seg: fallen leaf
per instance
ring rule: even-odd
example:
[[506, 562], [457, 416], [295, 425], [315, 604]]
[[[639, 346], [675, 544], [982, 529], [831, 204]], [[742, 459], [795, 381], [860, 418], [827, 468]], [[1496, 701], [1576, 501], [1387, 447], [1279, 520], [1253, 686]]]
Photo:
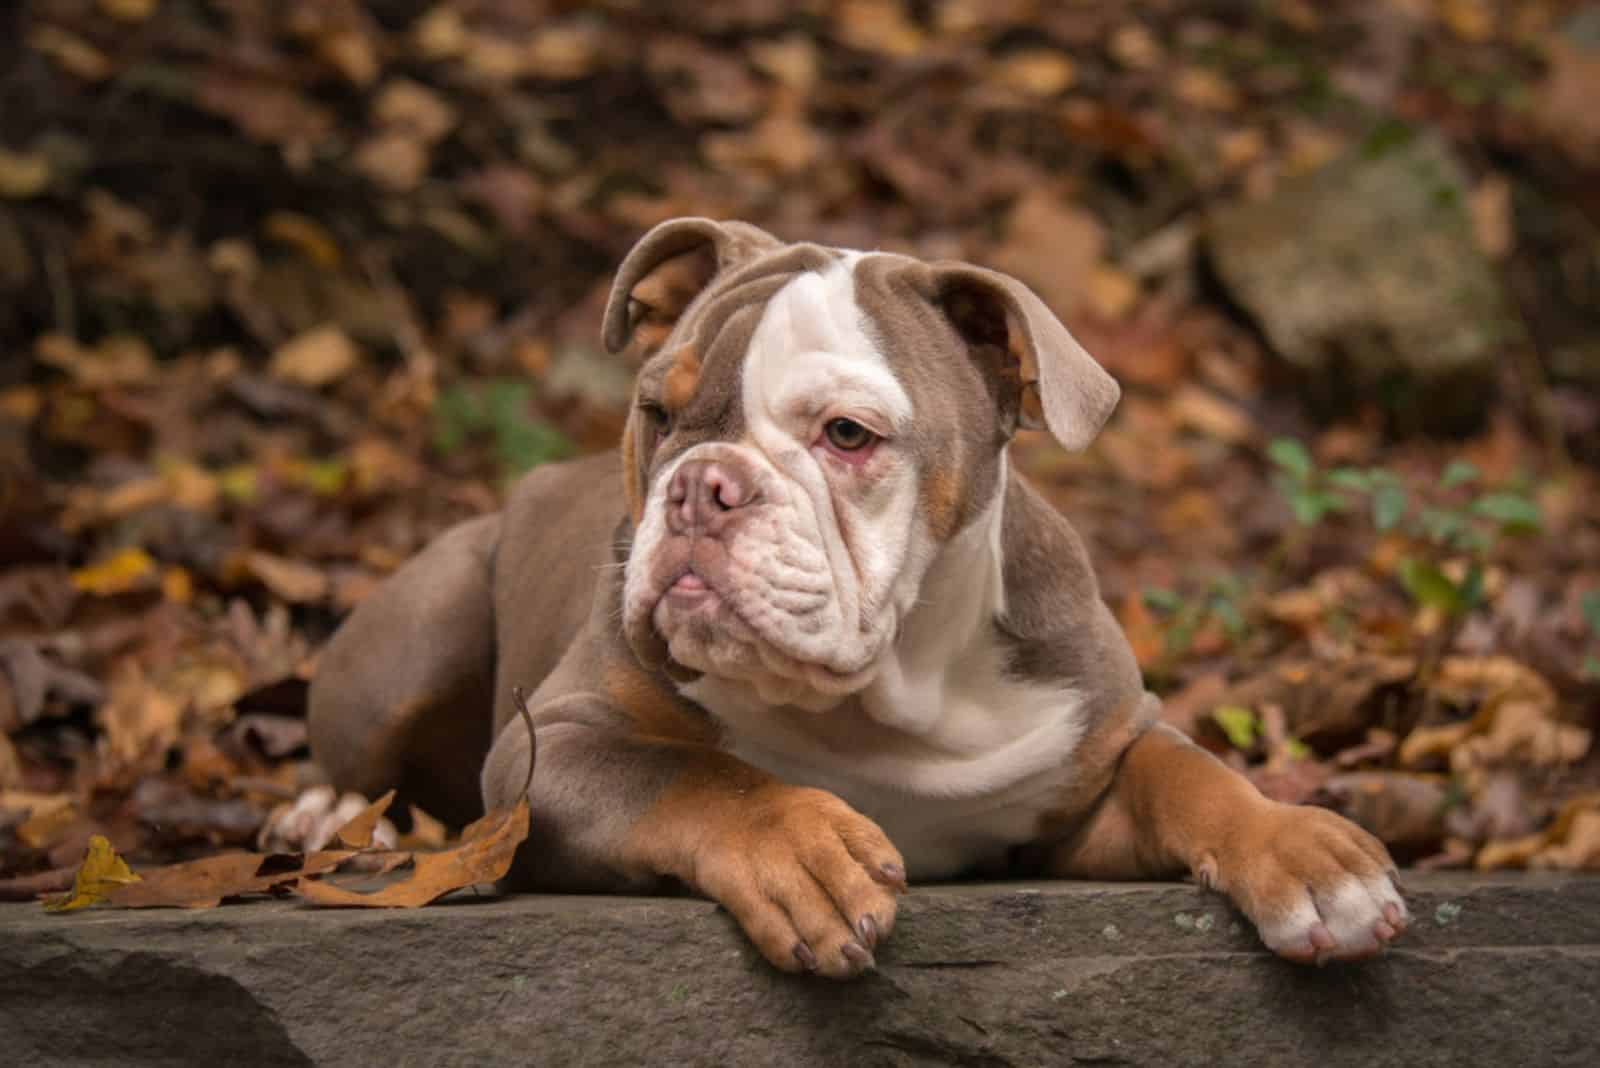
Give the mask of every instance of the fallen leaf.
[[1031, 96], [1049, 97], [1070, 88], [1076, 80], [1076, 68], [1067, 56], [1057, 51], [1046, 49], [1031, 49], [1009, 55], [998, 63], [994, 74], [1000, 83]]
[[0, 692], [6, 699], [0, 703], [0, 730], [9, 733], [38, 719], [45, 710], [48, 699], [53, 696], [70, 704], [98, 704], [103, 698], [104, 692], [100, 684], [91, 677], [59, 663], [43, 654], [33, 640], [17, 638], [0, 640]]
[[98, 0], [99, 9], [112, 18], [127, 22], [139, 22], [149, 19], [158, 9], [160, 0]]
[[529, 806], [525, 797], [509, 810], [495, 810], [466, 829], [458, 846], [435, 853], [413, 854], [413, 870], [406, 878], [369, 893], [356, 892], [320, 879], [302, 878], [294, 884], [295, 892], [315, 904], [350, 907], [414, 908], [424, 906], [453, 891], [503, 878], [509, 871], [517, 849], [529, 832]]
[[351, 371], [360, 360], [360, 350], [340, 327], [333, 325], [324, 325], [299, 335], [282, 346], [273, 354], [270, 369], [273, 376], [311, 388], [318, 388], [334, 383]]
[[378, 823], [392, 803], [395, 797], [395, 791], [391, 789], [338, 829], [336, 833], [337, 838], [349, 849], [366, 849], [372, 846], [374, 836]]
[[326, 574], [310, 564], [253, 549], [244, 556], [245, 569], [276, 595], [291, 603], [312, 603], [322, 600], [328, 592], [330, 581]]
[[1187, 384], [1179, 387], [1169, 402], [1169, 409], [1174, 420], [1180, 426], [1228, 444], [1241, 445], [1253, 441], [1256, 427], [1247, 414], [1240, 408], [1202, 387]]
[[1445, 816], [1450, 798], [1446, 783], [1438, 777], [1383, 771], [1360, 771], [1335, 775], [1322, 785], [1318, 802], [1327, 804], [1388, 844], [1419, 850], [1432, 850], [1441, 842], [1445, 833]]
[[45, 910], [54, 912], [74, 910], [98, 903], [116, 888], [138, 881], [139, 876], [133, 873], [104, 836], [95, 835], [90, 838], [87, 852], [75, 875], [72, 890], [66, 894], [46, 899], [44, 904]]
[[414, 804], [408, 806], [413, 829], [400, 837], [398, 844], [401, 849], [414, 851], [419, 850], [436, 850], [444, 848], [448, 840], [448, 830], [444, 824]]
[[28, 199], [41, 193], [48, 187], [52, 175], [49, 160], [42, 155], [29, 153], [25, 154], [14, 153], [0, 146], [0, 197], [12, 199]]

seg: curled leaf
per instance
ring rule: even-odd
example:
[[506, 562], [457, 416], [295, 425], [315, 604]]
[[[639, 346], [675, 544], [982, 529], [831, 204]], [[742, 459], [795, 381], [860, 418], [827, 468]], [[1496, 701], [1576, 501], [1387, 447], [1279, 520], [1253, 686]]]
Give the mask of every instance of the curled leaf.
[[140, 877], [131, 871], [124, 859], [115, 852], [108, 839], [100, 835], [94, 835], [90, 839], [86, 854], [75, 875], [72, 889], [68, 893], [45, 899], [45, 910], [54, 912], [76, 910], [102, 901], [117, 888], [138, 881]]

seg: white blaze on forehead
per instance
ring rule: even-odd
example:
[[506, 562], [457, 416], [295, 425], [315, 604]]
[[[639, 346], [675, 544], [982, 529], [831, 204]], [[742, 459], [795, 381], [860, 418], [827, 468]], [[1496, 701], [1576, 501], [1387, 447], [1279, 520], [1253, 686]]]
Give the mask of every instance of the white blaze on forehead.
[[885, 424], [874, 429], [891, 433], [905, 426], [912, 416], [911, 400], [866, 327], [867, 319], [856, 301], [851, 258], [823, 272], [802, 272], [771, 298], [752, 337], [743, 370], [743, 401], [753, 438], [765, 446], [779, 448], [782, 442], [769, 436], [775, 429], [788, 437], [811, 430], [809, 423], [828, 410], [874, 417]]

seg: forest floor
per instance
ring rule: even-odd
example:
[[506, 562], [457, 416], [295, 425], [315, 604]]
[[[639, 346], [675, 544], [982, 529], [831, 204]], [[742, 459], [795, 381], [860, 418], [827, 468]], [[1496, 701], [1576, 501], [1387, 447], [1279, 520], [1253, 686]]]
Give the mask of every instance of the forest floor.
[[[1600, 7], [1580, 3], [1390, 0], [1359, 4], [1089, 3], [708, 0], [692, 5], [451, 0], [28, 0], [0, 14], [0, 882], [16, 897], [63, 881], [98, 834], [137, 866], [254, 845], [270, 817], [311, 783], [303, 708], [319, 645], [380, 579], [452, 523], [498, 507], [509, 480], [532, 465], [616, 442], [631, 374], [597, 340], [609, 273], [645, 227], [676, 214], [748, 219], [788, 238], [981, 262], [1032, 283], [1125, 388], [1120, 409], [1093, 448], [1074, 456], [1031, 434], [1014, 445], [1015, 464], [1072, 518], [1166, 715], [1279, 798], [1335, 806], [1382, 836], [1406, 864], [1454, 868], [1600, 866], [1600, 424]], [[1487, 386], [1444, 436], [1419, 434], [1395, 406], [1288, 366], [1273, 332], [1217, 268], [1215, 219], [1349, 160], [1373, 159], [1424, 134], [1446, 144], [1464, 174], [1451, 201], [1514, 324], [1488, 362]]]

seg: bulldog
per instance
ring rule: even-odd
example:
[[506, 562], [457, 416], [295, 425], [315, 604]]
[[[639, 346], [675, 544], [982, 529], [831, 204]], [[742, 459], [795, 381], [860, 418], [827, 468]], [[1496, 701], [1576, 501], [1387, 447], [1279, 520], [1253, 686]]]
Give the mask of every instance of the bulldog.
[[[1129, 879], [1190, 876], [1230, 897], [1273, 951], [1298, 962], [1361, 958], [1380, 952], [1409, 922], [1390, 857], [1377, 839], [1328, 810], [1278, 804], [1160, 719], [1073, 529], [1008, 464], [1007, 445], [1019, 428], [1044, 428], [1070, 451], [1088, 446], [1117, 403], [1120, 389], [1023, 283], [978, 266], [783, 242], [746, 223], [680, 218], [651, 229], [620, 265], [603, 321], [604, 346], [638, 364], [634, 401], [619, 451], [535, 469], [513, 490], [505, 510], [450, 529], [361, 604], [323, 651], [309, 698], [313, 754], [337, 787], [372, 794], [392, 786], [457, 823], [518, 799], [531, 761], [532, 830], [513, 867], [511, 883], [536, 890], [633, 893], [685, 888], [720, 902], [774, 967], [843, 979], [872, 967], [907, 882], [972, 874]], [[515, 687], [531, 688], [532, 738], [512, 707]]]

